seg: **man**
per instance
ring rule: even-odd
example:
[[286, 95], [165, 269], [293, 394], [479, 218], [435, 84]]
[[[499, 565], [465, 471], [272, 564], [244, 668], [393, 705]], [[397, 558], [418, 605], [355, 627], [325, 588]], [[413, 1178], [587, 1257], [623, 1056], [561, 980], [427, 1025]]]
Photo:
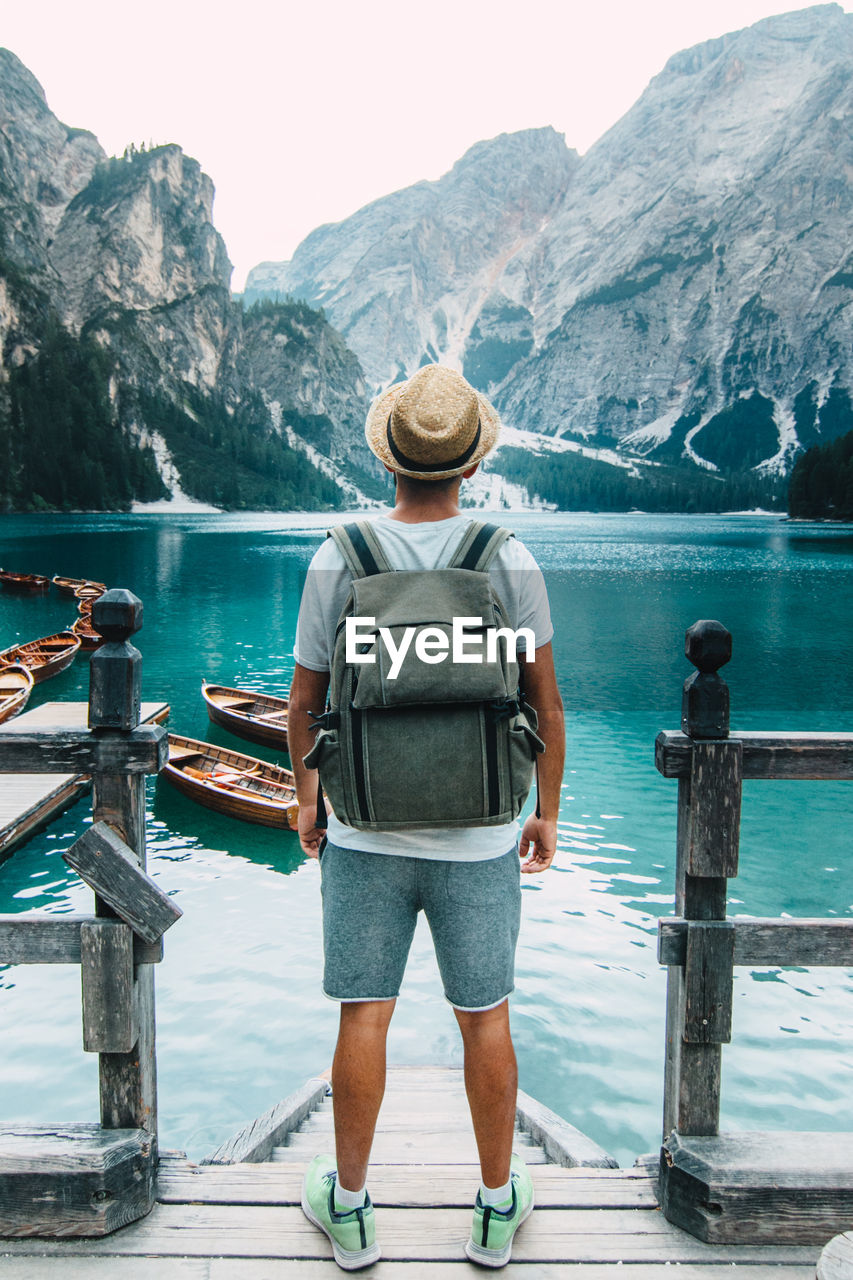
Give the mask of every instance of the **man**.
[[[521, 652], [525, 698], [537, 711], [545, 753], [538, 758], [538, 813], [527, 818], [518, 842], [517, 824], [397, 831], [358, 830], [329, 815], [327, 832], [317, 814], [318, 775], [302, 763], [314, 741], [308, 715], [324, 708], [336, 627], [351, 584], [351, 573], [332, 538], [317, 551], [309, 571], [297, 626], [294, 678], [290, 694], [289, 734], [299, 802], [299, 835], [305, 853], [322, 861], [326, 995], [341, 1002], [339, 1034], [332, 1067], [336, 1158], [318, 1156], [306, 1175], [302, 1204], [308, 1218], [329, 1235], [338, 1264], [348, 1270], [368, 1265], [379, 1257], [372, 1208], [365, 1189], [370, 1148], [384, 1091], [386, 1036], [419, 908], [427, 913], [445, 988], [463, 1036], [465, 1083], [483, 1176], [466, 1253], [472, 1260], [495, 1268], [509, 1261], [514, 1233], [533, 1207], [533, 1186], [523, 1162], [512, 1153], [518, 1074], [509, 1026], [508, 1005], [520, 911], [519, 855], [522, 875], [544, 872], [554, 857], [564, 754], [564, 725], [550, 642], [553, 633], [543, 579], [530, 553], [512, 537], [504, 543], [488, 572], [515, 629], [528, 626], [535, 634], [535, 651], [527, 660]], [[499, 422], [493, 407], [457, 373], [434, 364], [385, 392], [372, 406], [365, 429], [369, 446], [396, 478], [394, 510], [371, 521], [382, 551], [394, 570], [446, 567], [471, 521], [458, 510], [459, 489], [498, 440]], [[477, 884], [477, 892], [448, 893], [451, 871], [460, 884]]]

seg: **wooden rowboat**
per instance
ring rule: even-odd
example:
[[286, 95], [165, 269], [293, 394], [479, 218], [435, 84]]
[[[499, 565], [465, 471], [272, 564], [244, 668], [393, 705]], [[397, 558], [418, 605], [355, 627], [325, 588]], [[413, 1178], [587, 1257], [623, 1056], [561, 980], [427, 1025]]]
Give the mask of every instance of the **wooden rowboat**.
[[21, 664], [0, 667], [0, 723], [7, 721], [24, 708], [34, 685], [34, 680], [30, 671]]
[[0, 570], [0, 585], [7, 590], [17, 592], [38, 592], [48, 590], [50, 585], [50, 580], [45, 576], [33, 574], [24, 574]]
[[73, 623], [71, 629], [72, 633], [80, 639], [81, 649], [85, 651], [93, 651], [105, 642], [105, 638], [95, 630], [92, 624], [90, 614], [81, 612], [81, 616]]
[[81, 645], [80, 638], [68, 630], [53, 635], [11, 647], [0, 653], [0, 665], [19, 664], [28, 668], [37, 684], [67, 668], [74, 659]]
[[169, 734], [169, 758], [162, 775], [184, 795], [207, 807], [241, 820], [278, 828], [296, 829], [298, 812], [294, 776], [291, 771], [258, 759], [195, 739]]
[[268, 694], [238, 689], [202, 682], [202, 693], [211, 721], [242, 738], [284, 751], [288, 750], [287, 729], [288, 699]]
[[100, 594], [107, 589], [105, 584], [86, 579], [55, 576], [51, 579], [54, 585], [61, 594], [72, 596], [81, 589], [86, 588], [96, 588]]

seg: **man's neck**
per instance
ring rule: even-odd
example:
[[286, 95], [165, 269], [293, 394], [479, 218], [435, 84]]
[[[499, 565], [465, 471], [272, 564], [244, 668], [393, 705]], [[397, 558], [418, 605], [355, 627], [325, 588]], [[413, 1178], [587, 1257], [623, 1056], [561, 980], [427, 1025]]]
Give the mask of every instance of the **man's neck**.
[[458, 503], [459, 491], [459, 483], [447, 488], [442, 487], [438, 492], [433, 493], [420, 487], [411, 488], [405, 484], [405, 477], [397, 476], [395, 504], [389, 518], [405, 523], [435, 522], [461, 514]]

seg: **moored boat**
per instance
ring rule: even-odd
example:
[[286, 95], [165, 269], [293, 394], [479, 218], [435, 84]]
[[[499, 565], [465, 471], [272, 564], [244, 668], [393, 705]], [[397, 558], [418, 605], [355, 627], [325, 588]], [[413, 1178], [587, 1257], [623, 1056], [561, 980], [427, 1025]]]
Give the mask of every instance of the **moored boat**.
[[18, 663], [6, 666], [0, 666], [0, 724], [10, 719], [24, 708], [34, 685], [33, 676], [27, 668]]
[[106, 590], [105, 584], [83, 578], [71, 578], [57, 575], [52, 578], [53, 584], [61, 594], [73, 596], [82, 588], [94, 588], [98, 590], [99, 594]]
[[0, 569], [0, 586], [7, 590], [20, 593], [45, 591], [49, 589], [50, 581], [46, 576], [34, 574], [26, 574], [8, 571]]
[[198, 740], [169, 733], [169, 758], [162, 775], [184, 795], [207, 807], [241, 820], [272, 827], [296, 830], [298, 812], [294, 776], [291, 771], [250, 756]]
[[56, 634], [10, 647], [0, 653], [0, 665], [19, 664], [25, 666], [32, 674], [35, 683], [39, 683], [48, 678], [57, 674], [69, 666], [74, 659], [81, 646], [80, 638], [67, 630]]
[[288, 750], [287, 729], [288, 699], [270, 694], [244, 690], [202, 682], [202, 695], [206, 703], [209, 717], [212, 722], [242, 738], [284, 751]]
[[84, 651], [93, 651], [104, 643], [104, 637], [93, 628], [90, 613], [81, 612], [81, 616], [71, 626], [72, 633], [80, 639], [81, 647]]

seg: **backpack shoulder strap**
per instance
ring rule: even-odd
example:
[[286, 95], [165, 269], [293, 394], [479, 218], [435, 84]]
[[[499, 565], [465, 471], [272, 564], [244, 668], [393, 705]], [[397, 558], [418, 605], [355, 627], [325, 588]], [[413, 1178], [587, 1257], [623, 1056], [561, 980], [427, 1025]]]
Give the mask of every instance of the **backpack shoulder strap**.
[[502, 527], [487, 523], [474, 521], [467, 528], [447, 567], [486, 571], [507, 539], [514, 536], [512, 532]]
[[369, 522], [364, 521], [333, 527], [327, 531], [327, 536], [331, 537], [341, 552], [353, 577], [360, 578], [393, 571], [384, 554], [377, 538]]

